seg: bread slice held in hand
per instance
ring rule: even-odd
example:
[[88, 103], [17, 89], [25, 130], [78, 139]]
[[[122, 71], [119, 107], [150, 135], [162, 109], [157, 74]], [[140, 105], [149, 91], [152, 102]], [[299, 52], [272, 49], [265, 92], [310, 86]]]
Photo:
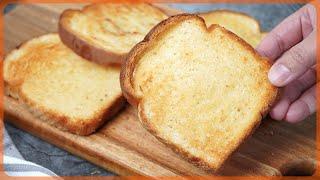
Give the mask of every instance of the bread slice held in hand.
[[129, 54], [126, 62], [121, 71], [121, 86], [124, 94], [130, 103], [138, 109], [138, 115], [143, 125], [156, 137], [190, 161], [206, 169], [216, 171], [238, 146], [252, 133], [277, 97], [278, 90], [270, 84], [267, 78], [267, 73], [270, 67], [266, 59], [258, 55], [251, 46], [231, 32], [217, 25], [207, 28], [203, 19], [195, 15], [184, 14], [171, 17], [159, 24], [147, 35], [145, 39], [134, 47]]
[[121, 3], [100, 3], [86, 6], [81, 10], [67, 10], [62, 13], [59, 23], [59, 33], [61, 38], [64, 43], [78, 54], [86, 59], [90, 60], [103, 65], [113, 63], [121, 63], [127, 54], [134, 45], [142, 40], [147, 33], [158, 23], [167, 18], [167, 15], [152, 5], [143, 3], [133, 3], [129, 4]]
[[216, 11], [212, 11], [204, 13], [200, 13], [199, 16], [201, 16], [205, 21], [208, 27], [209, 27], [213, 24], [218, 24], [223, 27], [234, 33], [245, 40], [247, 42], [252, 46], [255, 47], [259, 44], [265, 35], [267, 33], [261, 32], [259, 23], [257, 20], [250, 16], [246, 14], [234, 11], [228, 10], [214, 10]]
[[125, 101], [120, 88], [119, 77], [120, 67], [103, 67], [85, 60], [64, 45], [60, 40], [58, 34], [48, 34], [33, 39], [21, 45], [19, 48], [12, 51], [7, 55], [4, 61], [4, 71], [5, 93], [26, 106], [34, 115], [47, 122], [63, 130], [82, 135], [87, 135], [95, 131], [104, 122], [113, 115], [124, 105]]

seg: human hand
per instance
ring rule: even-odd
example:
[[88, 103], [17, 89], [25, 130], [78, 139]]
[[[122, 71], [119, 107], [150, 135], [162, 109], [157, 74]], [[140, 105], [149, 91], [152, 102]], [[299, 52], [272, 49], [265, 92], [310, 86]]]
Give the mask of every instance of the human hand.
[[316, 11], [314, 6], [308, 4], [303, 7], [283, 21], [266, 36], [257, 48], [257, 50], [260, 54], [269, 58], [273, 64], [268, 74], [269, 79], [272, 84], [278, 87], [283, 87], [281, 96], [279, 100], [271, 110], [270, 115], [273, 119], [280, 120], [284, 120], [290, 122], [298, 122], [303, 120], [316, 111], [316, 73], [315, 69], [316, 61]]

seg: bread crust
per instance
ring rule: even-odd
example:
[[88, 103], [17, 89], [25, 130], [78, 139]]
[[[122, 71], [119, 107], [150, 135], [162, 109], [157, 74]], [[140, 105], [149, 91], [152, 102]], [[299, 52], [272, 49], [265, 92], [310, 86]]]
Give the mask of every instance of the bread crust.
[[105, 50], [99, 47], [95, 46], [84, 40], [80, 37], [76, 35], [71, 31], [69, 27], [65, 25], [66, 17], [70, 16], [73, 12], [78, 10], [66, 10], [61, 14], [58, 26], [58, 30], [60, 38], [62, 42], [76, 53], [85, 59], [99, 64], [105, 66], [112, 64], [122, 64], [126, 55], [127, 54], [118, 54], [108, 51]]
[[[32, 114], [38, 117], [42, 120], [64, 131], [67, 131], [76, 134], [86, 136], [84, 135], [89, 135], [96, 131], [98, 127], [99, 127], [106, 121], [111, 118], [125, 106], [126, 100], [120, 93], [114, 100], [111, 106], [104, 108], [100, 109], [91, 119], [77, 119], [78, 124], [71, 123], [66, 116], [60, 114], [54, 111], [46, 110], [43, 108], [39, 107], [36, 103], [32, 101], [28, 98], [20, 91], [20, 87], [14, 83], [11, 86], [4, 78], [4, 94], [16, 100], [20, 103], [24, 105]], [[12, 50], [5, 56], [4, 61], [14, 51], [18, 50], [25, 47], [30, 40], [27, 40], [19, 45], [13, 50]], [[41, 36], [34, 37], [34, 39], [40, 38], [45, 35], [39, 35]], [[53, 35], [56, 33], [49, 33], [48, 35]]]
[[[75, 13], [81, 12], [87, 10], [90, 5], [86, 5], [82, 10], [68, 9], [61, 14], [59, 20], [58, 26], [58, 30], [60, 37], [61, 41], [67, 46], [83, 58], [88, 60], [99, 64], [104, 66], [112, 64], [120, 64], [120, 65], [124, 62], [127, 55], [127, 53], [119, 54], [121, 53], [115, 53], [111, 51], [106, 50], [95, 45], [83, 39], [82, 37], [78, 36], [74, 33], [72, 31], [67, 25], [68, 18], [72, 16]], [[157, 9], [161, 12], [165, 14], [165, 12], [161, 9], [151, 4], [147, 4]]]
[[13, 88], [6, 84], [5, 90], [5, 94], [10, 97], [16, 100], [21, 104], [22, 104], [34, 115], [40, 119], [64, 131], [70, 132], [74, 134], [85, 136], [89, 135], [96, 131], [103, 123], [110, 119], [120, 111], [124, 106], [126, 101], [124, 97], [120, 95], [113, 101], [111, 106], [105, 109], [101, 109], [91, 120], [85, 119], [77, 119], [77, 121], [81, 123], [76, 124], [70, 122], [67, 117], [53, 111], [49, 111], [42, 108], [34, 108], [38, 106], [33, 102], [27, 99], [24, 95], [20, 95], [16, 92], [12, 91]]
[[[234, 15], [240, 17], [242, 17], [243, 20], [247, 20], [252, 21], [255, 23], [254, 27], [254, 32], [252, 31], [253, 29], [249, 30], [251, 31], [251, 36], [245, 35], [243, 33], [243, 37], [239, 32], [240, 37], [244, 38], [251, 46], [256, 47], [257, 47], [263, 38], [266, 34], [265, 32], [261, 31], [261, 26], [258, 20], [255, 18], [245, 13], [231, 10], [225, 9], [220, 9], [216, 10], [200, 13], [197, 14], [205, 19], [207, 21], [206, 17], [208, 18], [208, 22], [206, 21], [207, 26], [208, 27], [209, 27], [213, 24], [209, 24], [209, 22], [215, 24], [217, 23], [212, 22], [211, 17], [212, 16], [224, 14], [227, 16]], [[235, 29], [229, 29], [232, 31], [237, 32]], [[256, 37], [257, 38], [252, 38], [252, 37]], [[258, 39], [259, 37], [259, 41]]]
[[[185, 20], [195, 18], [203, 22], [203, 28], [207, 29], [207, 31], [210, 32], [215, 28], [219, 27], [219, 25], [211, 25], [208, 29], [206, 26], [204, 19], [196, 15], [186, 14], [178, 14], [180, 15], [173, 16], [163, 21], [153, 28], [148, 34], [143, 41], [137, 44], [130, 52], [126, 59], [125, 63], [122, 67], [120, 79], [122, 91], [128, 102], [138, 109], [138, 115], [140, 120], [145, 128], [150, 132], [158, 139], [176, 152], [184, 158], [190, 162], [206, 170], [214, 173], [218, 171], [220, 168], [213, 167], [209, 164], [203, 160], [199, 158], [194, 156], [186, 151], [180, 147], [168, 141], [160, 136], [156, 128], [152, 126], [149, 122], [144, 112], [143, 106], [139, 106], [143, 103], [143, 98], [135, 93], [133, 86], [133, 77], [135, 69], [135, 66], [138, 62], [138, 58], [142, 52], [146, 50], [159, 34], [165, 31], [170, 28], [177, 23]], [[253, 133], [255, 129], [259, 126], [261, 118], [265, 116], [268, 112], [270, 108], [274, 103], [279, 96], [279, 90], [275, 87], [273, 87], [273, 91], [270, 93], [266, 103], [267, 105], [262, 109], [260, 113], [256, 118], [257, 119], [256, 123], [252, 125], [239, 142], [238, 146]], [[261, 57], [250, 45], [240, 38], [233, 33], [223, 28], [226, 33], [240, 43], [249, 51], [261, 59]], [[270, 63], [266, 60], [261, 62], [266, 68], [270, 68]], [[224, 157], [224, 161], [231, 156], [230, 154], [228, 157]], [[237, 149], [233, 149], [232, 152], [233, 152]]]
[[200, 15], [208, 15], [214, 13], [229, 13], [238, 15], [242, 16], [246, 18], [249, 18], [255, 21], [257, 24], [259, 28], [259, 30], [262, 34], [261, 30], [261, 26], [258, 20], [245, 13], [236, 11], [234, 11], [226, 9], [220, 9], [216, 10], [210, 11], [199, 13], [197, 14]]
[[[120, 83], [122, 90], [123, 93], [129, 103], [135, 107], [137, 107], [141, 97], [137, 96], [133, 88], [132, 84], [132, 80], [131, 78], [134, 72], [135, 66], [137, 64], [137, 60], [135, 57], [137, 56], [149, 46], [149, 41], [153, 40], [154, 39], [163, 31], [168, 28], [167, 26], [183, 20], [196, 17], [200, 18], [199, 16], [186, 13], [183, 13], [178, 15], [172, 16], [165, 20], [161, 22], [150, 30], [150, 32], [145, 36], [144, 40], [134, 46], [129, 53], [125, 60], [125, 62], [122, 66], [120, 74]], [[201, 18], [204, 24], [205, 23], [203, 19]]]

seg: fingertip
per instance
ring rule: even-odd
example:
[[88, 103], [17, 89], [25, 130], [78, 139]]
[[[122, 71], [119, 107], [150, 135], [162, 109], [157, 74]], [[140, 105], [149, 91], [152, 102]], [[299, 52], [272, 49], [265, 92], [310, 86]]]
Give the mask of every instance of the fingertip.
[[299, 122], [303, 120], [307, 117], [308, 117], [309, 113], [309, 109], [307, 105], [303, 101], [299, 101], [299, 100], [295, 102], [290, 106], [285, 118], [286, 121], [291, 123], [295, 123]]
[[262, 44], [263, 40], [262, 43], [261, 41], [255, 49], [258, 53], [259, 54], [264, 57], [267, 57], [266, 53], [264, 52]]
[[277, 120], [279, 121], [284, 119], [288, 110], [289, 106], [289, 101], [285, 99], [284, 100], [280, 100], [271, 110], [270, 113], [269, 113], [272, 119]]
[[273, 42], [267, 34], [260, 42], [256, 47], [256, 51], [262, 56], [269, 58], [270, 60], [274, 60], [274, 57], [272, 57], [273, 53], [272, 54], [274, 47]]
[[281, 64], [274, 64], [271, 68], [268, 74], [268, 78], [270, 82], [274, 85], [278, 87], [282, 87], [288, 84], [289, 82], [291, 73], [289, 69], [285, 65]]
[[275, 120], [280, 121], [283, 119], [281, 117], [277, 115], [277, 113], [272, 110], [269, 114], [272, 119]]

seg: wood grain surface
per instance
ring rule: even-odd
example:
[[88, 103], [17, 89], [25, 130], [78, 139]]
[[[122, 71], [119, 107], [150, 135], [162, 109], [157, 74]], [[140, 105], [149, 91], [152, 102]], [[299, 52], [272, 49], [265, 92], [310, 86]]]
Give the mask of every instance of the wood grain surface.
[[[121, 175], [175, 176], [176, 175], [210, 175], [209, 173], [197, 168], [184, 160], [160, 142], [143, 128], [140, 123], [133, 108], [128, 105], [113, 119], [107, 123], [95, 133], [89, 136], [84, 137], [75, 135], [65, 132], [59, 130], [38, 119], [27, 111], [22, 105], [9, 97], [4, 97], [4, 105], [6, 118], [10, 123], [89, 161], [97, 165]], [[289, 124], [282, 122], [277, 122], [267, 118], [262, 123], [255, 133], [232, 156], [224, 165], [218, 173], [220, 175], [261, 175], [302, 174], [311, 174], [314, 170], [315, 162], [316, 146], [315, 142], [316, 124], [315, 115], [298, 124]], [[13, 49], [21, 43], [31, 38], [50, 32], [56, 32], [59, 14], [66, 8], [78, 8], [84, 6], [77, 4], [62, 4], [58, 5], [46, 4], [34, 5], [19, 5], [5, 16], [5, 51], [7, 52]], [[178, 11], [166, 9], [169, 14], [177, 13]]]

